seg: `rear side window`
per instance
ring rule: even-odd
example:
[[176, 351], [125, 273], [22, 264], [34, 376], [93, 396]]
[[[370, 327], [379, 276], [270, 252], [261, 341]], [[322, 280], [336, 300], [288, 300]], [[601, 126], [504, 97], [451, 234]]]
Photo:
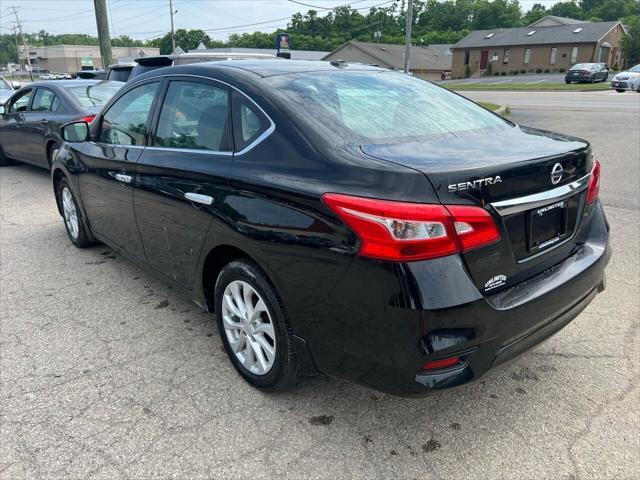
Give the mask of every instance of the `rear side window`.
[[152, 82], [135, 88], [126, 93], [115, 102], [103, 116], [99, 140], [102, 143], [116, 145], [145, 145], [145, 131], [153, 100], [159, 84], [158, 82]]
[[234, 104], [234, 142], [236, 151], [241, 151], [252, 143], [263, 133], [269, 128], [269, 121], [256, 105], [241, 94], [233, 92]]
[[230, 150], [229, 133], [229, 93], [226, 87], [218, 87], [207, 83], [184, 81], [171, 81], [167, 90], [158, 122], [154, 142], [156, 146], [171, 148], [205, 150], [217, 152]]
[[11, 113], [27, 111], [30, 99], [32, 94], [32, 90], [30, 89], [21, 93], [15, 98], [13, 99], [9, 108], [9, 112]]
[[56, 96], [54, 92], [48, 89], [38, 88], [34, 97], [32, 107], [32, 111], [55, 111], [59, 103]]

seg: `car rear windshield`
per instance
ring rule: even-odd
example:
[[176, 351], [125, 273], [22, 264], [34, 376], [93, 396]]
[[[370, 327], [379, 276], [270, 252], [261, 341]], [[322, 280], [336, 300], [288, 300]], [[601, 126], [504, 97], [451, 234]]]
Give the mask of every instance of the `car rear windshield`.
[[570, 70], [592, 70], [596, 68], [595, 64], [577, 64], [573, 66]]
[[505, 128], [510, 124], [498, 116], [462, 97], [428, 82], [402, 73], [401, 72], [317, 72], [267, 77], [276, 89], [295, 110], [306, 112], [310, 117], [344, 137], [344, 130], [350, 131], [364, 143], [398, 143], [425, 140], [444, 135], [457, 135], [466, 132], [497, 128]]
[[121, 87], [123, 83], [97, 83], [97, 84], [77, 86], [65, 86], [67, 91], [76, 99], [81, 106], [86, 107], [100, 107], [105, 105]]

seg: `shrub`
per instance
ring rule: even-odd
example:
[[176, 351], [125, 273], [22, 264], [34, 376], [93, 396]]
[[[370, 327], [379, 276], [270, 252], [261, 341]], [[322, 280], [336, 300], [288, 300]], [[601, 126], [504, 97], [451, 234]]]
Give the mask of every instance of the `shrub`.
[[516, 70], [514, 72], [513, 70], [513, 75], [518, 75], [519, 72]]
[[464, 74], [465, 78], [469, 78], [471, 75], [471, 70], [469, 66], [467, 65], [465, 68], [465, 72]]
[[548, 68], [544, 70], [544, 73], [550, 73], [550, 71]]
[[507, 72], [504, 71], [500, 72], [500, 74], [501, 76], [505, 76], [507, 74], [505, 73]]
[[536, 71], [536, 73], [542, 73], [543, 71], [541, 68], [537, 68]]
[[485, 71], [485, 76], [492, 76], [493, 72], [493, 67], [491, 62], [489, 62], [487, 66], [486, 73]]
[[525, 74], [526, 72], [526, 70], [525, 69], [521, 69], [520, 72], [520, 73]]
[[564, 73], [566, 71], [565, 68], [560, 68], [559, 71], [560, 73]]

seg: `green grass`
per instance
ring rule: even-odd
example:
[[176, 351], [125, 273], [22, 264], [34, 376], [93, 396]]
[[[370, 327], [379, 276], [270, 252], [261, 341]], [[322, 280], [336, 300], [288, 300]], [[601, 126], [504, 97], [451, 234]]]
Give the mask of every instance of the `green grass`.
[[479, 103], [486, 108], [492, 111], [494, 111], [498, 110], [501, 106], [501, 105], [495, 103], [489, 102], [481, 101], [477, 103]]
[[589, 91], [608, 90], [610, 87], [609, 82], [605, 82], [590, 84], [586, 84], [545, 83], [532, 84], [522, 83], [503, 83], [499, 84], [479, 83], [447, 83], [440, 84], [445, 87], [452, 90], [461, 91], [467, 90], [474, 91]]

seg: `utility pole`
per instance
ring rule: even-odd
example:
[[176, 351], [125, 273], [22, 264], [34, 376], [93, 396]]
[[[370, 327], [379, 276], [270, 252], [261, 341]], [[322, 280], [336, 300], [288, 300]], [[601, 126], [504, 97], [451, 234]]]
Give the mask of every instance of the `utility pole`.
[[15, 45], [17, 58], [18, 64], [18, 69], [21, 70], [21, 67], [22, 63], [20, 57], [18, 45], [18, 29], [16, 25], [15, 24], [12, 28], [15, 38]]
[[406, 16], [405, 39], [405, 57], [404, 72], [409, 73], [410, 60], [411, 42], [412, 19], [413, 9], [413, 0], [408, 0], [407, 5]]
[[94, 0], [94, 4], [97, 28], [102, 65], [105, 70], [113, 61], [107, 12], [106, 0]]
[[[18, 16], [17, 9], [15, 6], [10, 7], [10, 8], [15, 16], [18, 30], [22, 39], [23, 48], [23, 52], [25, 56], [25, 61], [28, 66], [31, 80], [33, 80], [33, 75], [31, 66], [29, 50], [27, 47], [24, 35], [23, 36], [22, 26], [20, 20]], [[16, 49], [17, 47], [17, 38], [16, 40]]]
[[172, 55], [175, 51], [176, 47], [175, 40], [174, 21], [173, 17], [175, 12], [174, 11], [172, 5], [172, 0], [169, 0], [170, 14], [171, 33], [172, 47]]

